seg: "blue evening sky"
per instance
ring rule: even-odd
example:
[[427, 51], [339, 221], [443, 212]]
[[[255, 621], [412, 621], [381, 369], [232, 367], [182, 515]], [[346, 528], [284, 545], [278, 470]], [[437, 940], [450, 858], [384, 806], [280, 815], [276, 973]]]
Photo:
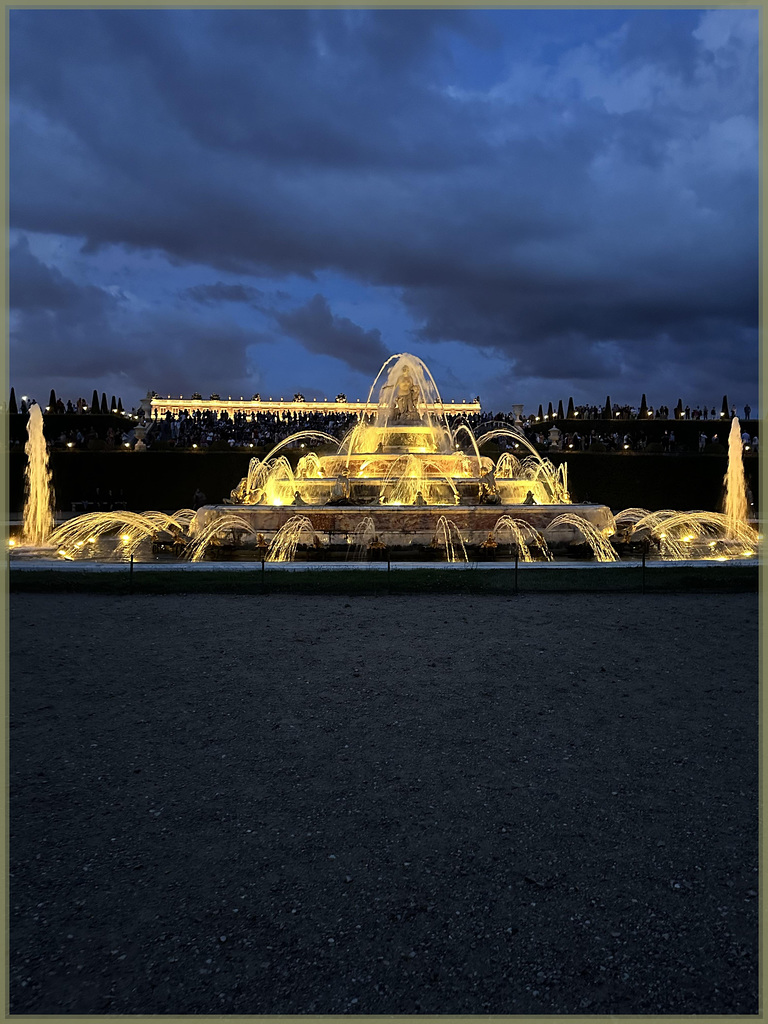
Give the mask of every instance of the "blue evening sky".
[[412, 351], [428, 363], [446, 399], [480, 396], [486, 408], [606, 401], [676, 405], [758, 404], [758, 10], [42, 10], [10, 11], [10, 220], [11, 384], [43, 401], [52, 386], [66, 400], [105, 391], [134, 406], [149, 388], [165, 394], [364, 396], [381, 363], [393, 352]]

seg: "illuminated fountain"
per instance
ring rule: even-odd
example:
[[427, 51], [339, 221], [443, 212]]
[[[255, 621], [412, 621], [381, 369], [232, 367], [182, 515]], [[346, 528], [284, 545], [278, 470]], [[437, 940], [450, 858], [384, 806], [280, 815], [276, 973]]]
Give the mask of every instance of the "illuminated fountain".
[[746, 522], [748, 509], [745, 477], [743, 463], [743, 451], [740, 422], [735, 415], [732, 419], [728, 443], [728, 462], [727, 471], [724, 479], [725, 491], [725, 515], [729, 523], [729, 529], [735, 529], [737, 524]]
[[[48, 461], [39, 407], [32, 406], [28, 431], [27, 497], [22, 538], [31, 551], [49, 551], [71, 560], [171, 558], [270, 561], [396, 559], [466, 562], [491, 558], [549, 561], [562, 554], [604, 562], [617, 562], [620, 553], [651, 552], [663, 560], [747, 558], [757, 551], [758, 534], [746, 521], [746, 495], [738, 419], [731, 426], [725, 512], [625, 509], [614, 517], [605, 505], [571, 503], [565, 463], [558, 468], [540, 454], [517, 427], [497, 427], [477, 437], [464, 419], [450, 424], [433, 378], [423, 362], [410, 354], [392, 356], [377, 375], [357, 423], [341, 441], [319, 430], [300, 431], [278, 443], [263, 460], [251, 459], [247, 473], [224, 504], [168, 513], [98, 512], [75, 517], [54, 530]], [[479, 452], [484, 443], [504, 438], [509, 448], [494, 462]], [[284, 451], [300, 444], [319, 445], [292, 465]]]
[[9, 540], [9, 545], [17, 556], [35, 556], [51, 554], [56, 550], [51, 538], [55, 523], [54, 516], [54, 500], [47, 444], [43, 433], [43, 413], [36, 403], [30, 406], [25, 447], [27, 462], [25, 470], [25, 499], [21, 537]]
[[60, 557], [69, 558], [103, 556], [107, 554], [116, 560], [128, 560], [136, 555], [144, 541], [156, 548], [165, 549], [174, 554], [188, 554], [191, 559], [200, 548], [204, 535], [196, 536], [194, 547], [189, 536], [190, 526], [195, 516], [195, 510], [183, 509], [171, 514], [151, 511], [138, 514], [127, 510], [89, 513], [68, 520], [55, 529], [51, 535], [51, 542]]
[[[319, 431], [302, 431], [282, 441], [262, 461], [252, 459], [248, 471], [223, 506], [205, 506], [199, 510], [191, 532], [210, 530], [223, 515], [235, 513], [251, 527], [241, 546], [246, 550], [259, 534], [270, 542], [267, 561], [294, 558], [297, 550], [318, 557], [352, 549], [355, 557], [380, 557], [383, 550], [395, 557], [433, 558], [437, 549], [447, 561], [468, 559], [496, 532], [498, 523], [513, 520], [529, 534], [514, 537], [514, 544], [525, 560], [548, 550], [542, 535], [552, 520], [568, 511], [577, 525], [567, 539], [584, 538], [577, 524], [586, 523], [589, 534], [607, 539], [614, 530], [610, 509], [599, 505], [573, 505], [568, 495], [566, 465], [557, 468], [540, 454], [519, 429], [511, 426], [494, 429], [477, 438], [465, 420], [449, 423], [438, 389], [426, 365], [414, 355], [400, 354], [388, 359], [373, 382], [360, 419], [341, 441]], [[504, 437], [520, 455], [504, 452], [497, 463], [480, 454], [480, 444]], [[282, 450], [301, 441], [320, 443], [324, 450], [307, 453], [293, 468]]]
[[640, 544], [656, 551], [663, 560], [676, 561], [690, 559], [702, 559], [723, 561], [733, 557], [750, 558], [757, 552], [760, 538], [757, 531], [747, 522], [747, 503], [740, 424], [737, 417], [733, 417], [729, 437], [727, 471], [724, 478], [725, 493], [724, 512], [660, 510], [652, 512], [641, 508], [626, 509], [615, 515], [617, 533], [627, 545]]
[[641, 508], [626, 509], [615, 514], [616, 533], [622, 544], [644, 546], [657, 552], [659, 557], [667, 561], [679, 561], [685, 559], [712, 559], [723, 561], [729, 558], [752, 558], [758, 550], [760, 539], [758, 532], [745, 518], [748, 511], [741, 444], [741, 428], [738, 420], [734, 415], [728, 439], [728, 468], [724, 478], [725, 498], [723, 512], [679, 512], [672, 509], [663, 509], [653, 513]]

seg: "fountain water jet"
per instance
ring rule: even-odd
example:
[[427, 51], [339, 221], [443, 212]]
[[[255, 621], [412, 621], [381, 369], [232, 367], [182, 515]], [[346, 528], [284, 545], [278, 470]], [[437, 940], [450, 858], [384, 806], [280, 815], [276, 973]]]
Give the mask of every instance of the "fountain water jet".
[[467, 551], [460, 531], [454, 522], [441, 515], [437, 521], [435, 528], [435, 532], [431, 546], [436, 549], [443, 548], [448, 562], [468, 562]]
[[304, 536], [316, 546], [320, 547], [320, 541], [309, 518], [297, 515], [292, 517], [282, 526], [273, 539], [266, 556], [265, 560], [271, 562], [291, 562], [295, 559], [296, 549]]
[[744, 470], [743, 463], [743, 452], [740, 423], [738, 418], [734, 416], [731, 423], [728, 444], [728, 458], [727, 471], [724, 478], [725, 490], [725, 514], [730, 524], [746, 521], [748, 511]]
[[618, 556], [607, 537], [594, 527], [592, 523], [577, 514], [566, 513], [558, 516], [550, 522], [544, 532], [552, 536], [562, 527], [572, 527], [582, 536], [584, 541], [591, 549], [597, 562], [609, 562], [618, 561]]
[[43, 414], [39, 405], [35, 403], [30, 407], [27, 428], [28, 439], [25, 445], [27, 460], [25, 472], [25, 486], [26, 496], [23, 514], [23, 527], [21, 539], [23, 546], [33, 548], [45, 548], [50, 546], [49, 541], [55, 525], [53, 512], [54, 500], [48, 454], [48, 450], [43, 430]]
[[527, 522], [504, 515], [498, 519], [492, 532], [492, 537], [497, 543], [503, 540], [504, 536], [508, 535], [510, 545], [516, 546], [521, 560], [525, 562], [534, 562], [530, 549], [531, 546], [539, 548], [544, 560], [551, 561], [553, 557], [544, 538]]

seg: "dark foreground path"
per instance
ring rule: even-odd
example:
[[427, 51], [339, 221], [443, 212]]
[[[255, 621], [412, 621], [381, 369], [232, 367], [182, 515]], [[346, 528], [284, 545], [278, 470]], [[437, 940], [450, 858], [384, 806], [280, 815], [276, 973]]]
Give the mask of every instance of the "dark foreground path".
[[15, 594], [11, 598], [10, 751], [10, 1001], [13, 1014], [622, 1014], [744, 1014], [757, 1012], [757, 595], [530, 595], [514, 599], [471, 597], [115, 597]]

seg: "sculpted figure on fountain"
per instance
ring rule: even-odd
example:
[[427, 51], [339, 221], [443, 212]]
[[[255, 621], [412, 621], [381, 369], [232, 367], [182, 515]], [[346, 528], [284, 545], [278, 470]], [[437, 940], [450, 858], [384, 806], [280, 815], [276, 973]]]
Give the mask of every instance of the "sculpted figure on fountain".
[[395, 404], [396, 408], [395, 419], [399, 422], [412, 422], [420, 418], [417, 405], [420, 395], [420, 388], [414, 381], [406, 364], [401, 372], [396, 382], [395, 389]]

